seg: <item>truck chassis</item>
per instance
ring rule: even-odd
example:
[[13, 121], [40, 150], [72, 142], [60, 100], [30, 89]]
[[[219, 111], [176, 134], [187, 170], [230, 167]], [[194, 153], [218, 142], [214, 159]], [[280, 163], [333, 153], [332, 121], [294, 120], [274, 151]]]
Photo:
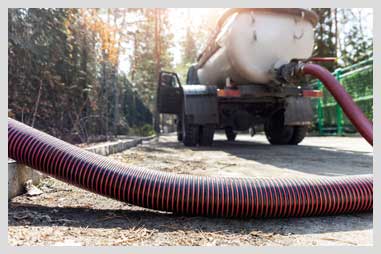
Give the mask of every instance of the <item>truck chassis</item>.
[[259, 126], [263, 126], [267, 138], [271, 145], [296, 145], [302, 141], [307, 133], [308, 126], [312, 123], [313, 115], [310, 98], [322, 95], [318, 91], [312, 90], [307, 86], [298, 86], [290, 84], [263, 84], [229, 85], [223, 88], [209, 85], [195, 84], [193, 80], [182, 86], [176, 73], [164, 71], [160, 73], [157, 94], [157, 108], [159, 113], [176, 114], [177, 134], [178, 140], [183, 142], [185, 146], [212, 146], [215, 130], [224, 130], [228, 141], [234, 141], [238, 131], [246, 131], [250, 129], [253, 135]]

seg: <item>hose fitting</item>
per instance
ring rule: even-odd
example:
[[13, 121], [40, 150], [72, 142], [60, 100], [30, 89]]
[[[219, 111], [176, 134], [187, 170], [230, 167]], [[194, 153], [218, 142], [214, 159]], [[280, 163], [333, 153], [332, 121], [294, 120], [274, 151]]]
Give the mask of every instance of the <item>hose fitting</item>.
[[304, 63], [298, 60], [292, 60], [290, 63], [282, 65], [282, 66], [275, 70], [275, 78], [276, 82], [283, 84], [290, 84], [297, 83], [299, 82], [302, 75], [301, 75]]

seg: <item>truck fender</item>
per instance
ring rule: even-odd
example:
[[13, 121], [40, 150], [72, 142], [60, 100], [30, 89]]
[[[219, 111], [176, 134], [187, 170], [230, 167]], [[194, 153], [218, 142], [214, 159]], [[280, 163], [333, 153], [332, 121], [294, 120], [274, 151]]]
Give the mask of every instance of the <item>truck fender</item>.
[[284, 120], [284, 124], [290, 126], [297, 126], [308, 125], [312, 124], [313, 118], [313, 112], [311, 102], [309, 98], [301, 97], [288, 97], [287, 99], [286, 97], [285, 107]]
[[182, 85], [183, 90], [184, 100], [183, 108], [185, 116], [190, 124], [200, 125], [211, 124], [219, 124], [218, 112], [217, 89], [215, 86], [197, 85]]

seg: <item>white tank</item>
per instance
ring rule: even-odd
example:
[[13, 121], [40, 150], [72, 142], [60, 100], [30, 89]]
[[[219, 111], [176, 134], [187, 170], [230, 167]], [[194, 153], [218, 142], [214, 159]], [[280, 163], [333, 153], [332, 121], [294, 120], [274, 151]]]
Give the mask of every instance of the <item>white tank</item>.
[[257, 83], [264, 84], [271, 82], [271, 70], [280, 66], [295, 58], [309, 58], [312, 54], [314, 43], [314, 33], [313, 29], [317, 21], [317, 16], [313, 12], [303, 9], [249, 9], [244, 9], [245, 11], [237, 11], [224, 22], [215, 37], [210, 40], [208, 46], [199, 60], [199, 68], [197, 72], [200, 83], [210, 85], [224, 86], [228, 77], [234, 83], [239, 85], [242, 84]]

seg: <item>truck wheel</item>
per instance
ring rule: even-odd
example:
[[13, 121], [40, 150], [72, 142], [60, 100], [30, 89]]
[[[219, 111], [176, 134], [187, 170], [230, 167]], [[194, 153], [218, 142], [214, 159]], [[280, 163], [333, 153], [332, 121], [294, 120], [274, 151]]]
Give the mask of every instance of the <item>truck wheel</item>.
[[294, 128], [291, 126], [285, 126], [284, 123], [284, 112], [282, 111], [278, 111], [269, 119], [265, 122], [264, 129], [267, 138], [270, 143], [274, 145], [282, 145], [289, 144], [293, 136], [294, 132]]
[[182, 133], [177, 132], [177, 139], [180, 143], [181, 141], [182, 143], [183, 137]]
[[227, 127], [226, 129], [225, 127], [225, 133], [228, 141], [235, 141], [237, 135], [236, 131], [235, 133], [231, 127]]
[[295, 126], [294, 128], [294, 132], [292, 137], [290, 141], [289, 140], [289, 144], [294, 145], [296, 145], [300, 143], [304, 139], [307, 134], [308, 130], [308, 126]]
[[199, 136], [199, 126], [187, 123], [186, 118], [184, 113], [183, 112], [182, 129], [182, 141], [185, 146], [196, 146], [198, 142]]
[[199, 138], [199, 145], [202, 146], [211, 146], [213, 142], [214, 133], [215, 129], [213, 125], [204, 125], [200, 127]]
[[178, 116], [177, 123], [177, 139], [180, 143], [181, 142], [183, 138], [182, 129], [182, 124], [180, 119], [179, 118]]

